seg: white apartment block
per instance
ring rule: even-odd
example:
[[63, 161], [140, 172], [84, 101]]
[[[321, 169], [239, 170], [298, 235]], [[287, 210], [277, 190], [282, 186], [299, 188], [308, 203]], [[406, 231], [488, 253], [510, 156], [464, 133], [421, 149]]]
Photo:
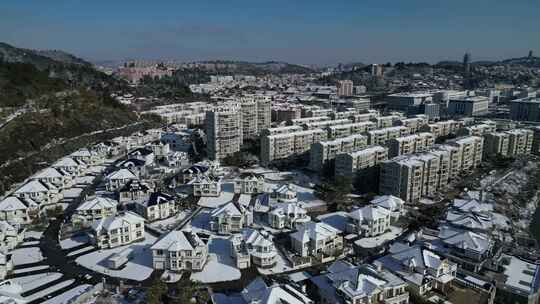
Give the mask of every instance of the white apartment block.
[[330, 114], [334, 113], [334, 110], [330, 109], [318, 108], [314, 109], [311, 109], [306, 112], [306, 117], [317, 117], [326, 116], [330, 116]]
[[403, 126], [397, 126], [395, 127], [391, 127], [379, 129], [372, 130], [367, 132], [368, 140], [369, 145], [386, 145], [389, 140], [395, 138], [406, 136], [410, 134], [408, 129]]
[[298, 156], [310, 150], [312, 143], [323, 141], [327, 139], [327, 133], [321, 129], [315, 129], [304, 131], [294, 132], [283, 134], [264, 136], [261, 139], [261, 156], [260, 158], [263, 164], [268, 164], [273, 161], [285, 159]]
[[513, 156], [523, 154], [530, 154], [532, 150], [534, 134], [533, 130], [523, 129], [515, 129], [505, 132], [509, 135], [508, 154], [509, 156]]
[[395, 125], [400, 126], [404, 126], [408, 129], [410, 134], [416, 133], [420, 131], [422, 127], [428, 123], [428, 119], [427, 116], [423, 115], [418, 115], [418, 116], [411, 118], [404, 119], [400, 119], [396, 121]]
[[446, 136], [453, 134], [457, 134], [462, 125], [462, 123], [454, 120], [449, 120], [445, 121], [442, 121], [425, 125], [419, 130], [429, 132], [433, 134], [436, 138]]
[[144, 218], [134, 213], [127, 211], [114, 216], [105, 217], [95, 221], [91, 227], [90, 236], [91, 242], [101, 249], [112, 248], [129, 244], [136, 241], [143, 240], [145, 231], [144, 224]]
[[332, 126], [333, 126], [349, 124], [352, 122], [348, 119], [340, 119], [336, 120], [329, 120], [313, 122], [306, 123], [302, 124], [302, 126], [305, 130], [322, 129]]
[[378, 125], [376, 121], [374, 119], [379, 116], [379, 113], [376, 111], [371, 111], [367, 113], [356, 114], [348, 118], [352, 121], [356, 123], [359, 122], [365, 122], [370, 121], [375, 122], [378, 128]]
[[360, 150], [367, 146], [367, 137], [359, 134], [349, 136], [328, 141], [319, 142], [312, 144], [310, 151], [310, 168], [315, 171], [323, 169], [326, 164], [335, 159], [336, 155], [343, 153], [348, 153]]
[[482, 137], [472, 136], [467, 136], [454, 139], [447, 141], [447, 144], [457, 147], [462, 155], [461, 160], [460, 170], [462, 171], [469, 172], [473, 169], [478, 167], [482, 161], [484, 140]]
[[262, 130], [270, 128], [271, 122], [271, 104], [270, 100], [258, 96], [256, 97], [242, 97], [239, 101], [242, 120], [242, 126], [243, 138], [253, 138], [259, 135]]
[[388, 128], [394, 126], [397, 121], [403, 117], [397, 115], [377, 116], [379, 115], [376, 116], [371, 118], [371, 121], [375, 123], [377, 128]]
[[508, 156], [510, 135], [504, 132], [494, 132], [490, 133], [484, 135], [484, 146], [485, 144], [484, 151], [486, 156], [493, 156], [497, 155]]
[[470, 136], [482, 136], [486, 134], [491, 133], [496, 131], [496, 126], [493, 124], [480, 123], [482, 124], [478, 124], [470, 126], [466, 126], [462, 128], [459, 132], [461, 135]]
[[358, 151], [347, 153], [337, 154], [335, 161], [335, 176], [344, 176], [353, 177], [356, 172], [368, 168], [373, 167], [388, 159], [388, 150], [386, 147], [378, 146], [373, 146]]
[[332, 139], [349, 136], [350, 135], [362, 133], [375, 129], [375, 124], [372, 122], [360, 122], [356, 123], [350, 123], [346, 124], [329, 126], [324, 129], [328, 132], [328, 139]]
[[345, 119], [350, 119], [356, 115], [357, 115], [357, 112], [358, 111], [350, 109], [352, 110], [340, 111], [333, 111], [328, 115], [332, 120]]
[[444, 145], [437, 145], [433, 151], [435, 153], [439, 151], [443, 153], [449, 157], [449, 170], [448, 175], [449, 173], [448, 179], [454, 179], [458, 177], [461, 172], [462, 159], [463, 155], [462, 150], [458, 147], [451, 145], [446, 144]]
[[295, 119], [288, 121], [287, 120], [287, 125], [297, 125], [302, 126], [300, 125], [311, 123], [324, 121], [331, 120], [331, 118], [327, 116], [320, 116], [316, 117], [304, 117]]
[[395, 157], [400, 155], [424, 152], [428, 150], [433, 146], [435, 142], [435, 138], [432, 133], [425, 132], [421, 132], [421, 133], [390, 139], [387, 143], [389, 150], [389, 157]]
[[208, 154], [211, 159], [220, 160], [239, 151], [243, 141], [243, 126], [242, 115], [239, 105], [230, 103], [229, 105], [217, 107], [212, 111], [208, 111], [206, 114], [206, 129]]
[[338, 95], [341, 96], [352, 96], [353, 94], [353, 82], [350, 80], [340, 80], [338, 86]]
[[402, 156], [382, 163], [380, 174], [380, 193], [397, 196], [407, 202], [414, 202], [419, 200], [422, 195], [422, 191], [424, 167], [424, 163], [418, 160], [410, 159], [409, 156]]
[[208, 247], [206, 243], [200, 239], [198, 235], [190, 230], [186, 229], [179, 231], [172, 231], [167, 234], [154, 243], [151, 247], [153, 262], [153, 268], [159, 270], [167, 270], [175, 272], [184, 271], [199, 271], [203, 269], [208, 257]]
[[261, 136], [267, 136], [283, 134], [287, 134], [293, 132], [297, 132], [305, 130], [299, 125], [292, 125], [290, 126], [285, 126], [273, 128], [268, 128], [261, 131]]

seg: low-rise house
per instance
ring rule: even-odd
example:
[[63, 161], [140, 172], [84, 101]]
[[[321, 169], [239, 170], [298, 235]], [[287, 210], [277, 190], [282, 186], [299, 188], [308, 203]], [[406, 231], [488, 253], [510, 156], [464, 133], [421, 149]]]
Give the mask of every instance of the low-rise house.
[[199, 271], [203, 269], [208, 257], [208, 246], [197, 234], [189, 229], [178, 231], [172, 231], [161, 238], [151, 246], [153, 262], [153, 268], [159, 270], [182, 271]]
[[346, 229], [349, 233], [355, 233], [362, 237], [374, 237], [386, 233], [390, 229], [391, 217], [392, 213], [384, 207], [369, 205], [352, 211], [348, 215], [349, 223], [347, 224]]
[[258, 194], [264, 192], [264, 177], [262, 174], [258, 174], [250, 172], [246, 172], [240, 174], [234, 181], [234, 192], [240, 194]]
[[138, 148], [133, 150], [128, 153], [128, 157], [130, 158], [134, 158], [139, 159], [145, 162], [146, 165], [151, 165], [154, 163], [155, 159], [155, 155], [151, 148], [144, 147], [142, 148]]
[[0, 201], [0, 219], [12, 224], [24, 224], [30, 222], [32, 216], [39, 211], [39, 205], [30, 199], [19, 198], [14, 196], [9, 196]]
[[292, 250], [301, 257], [314, 257], [322, 260], [326, 258], [336, 256], [342, 253], [343, 249], [343, 238], [339, 235], [340, 231], [327, 224], [320, 222], [309, 222], [302, 226], [295, 232], [290, 235]]
[[251, 264], [255, 265], [257, 267], [267, 268], [272, 267], [276, 264], [278, 253], [270, 236], [267, 232], [255, 230], [247, 228], [242, 230], [240, 234], [235, 234], [230, 237], [231, 247], [231, 256], [236, 260], [238, 268], [242, 269], [249, 268]]
[[94, 222], [96, 220], [106, 217], [110, 217], [116, 215], [117, 209], [118, 201], [105, 197], [98, 196], [90, 198], [77, 207], [73, 216], [73, 222], [85, 224]]
[[116, 167], [120, 169], [126, 169], [130, 171], [132, 173], [139, 178], [143, 178], [146, 176], [147, 170], [147, 166], [144, 160], [142, 160], [134, 158], [129, 158], [121, 161], [116, 164]]
[[240, 232], [243, 228], [247, 227], [253, 223], [253, 214], [252, 210], [236, 202], [231, 201], [225, 204], [220, 207], [213, 210], [210, 215], [210, 226], [211, 230], [221, 234], [236, 233]]
[[446, 215], [446, 223], [452, 226], [468, 230], [479, 232], [486, 232], [491, 230], [494, 226], [493, 220], [490, 215], [471, 212], [467, 213], [455, 210], [449, 210]]
[[69, 155], [69, 157], [88, 165], [95, 165], [101, 163], [104, 159], [103, 154], [101, 154], [94, 150], [91, 150], [87, 148], [83, 148], [76, 151]]
[[43, 183], [51, 184], [60, 189], [65, 189], [71, 187], [73, 183], [73, 176], [69, 175], [69, 173], [61, 169], [53, 168], [54, 167], [49, 167], [37, 173], [30, 178], [32, 180], [37, 180]]
[[465, 269], [473, 272], [477, 272], [481, 270], [484, 264], [491, 256], [494, 244], [493, 240], [487, 235], [444, 225], [440, 228], [438, 236], [443, 245], [443, 248], [434, 247], [435, 251], [439, 250], [438, 253], [442, 254]]
[[75, 158], [69, 157], [64, 157], [53, 164], [51, 167], [62, 170], [69, 173], [70, 175], [75, 176], [79, 176], [83, 175], [87, 168], [87, 164], [82, 161], [74, 159]]
[[108, 191], [116, 191], [121, 188], [125, 185], [130, 181], [133, 180], [137, 180], [138, 178], [134, 173], [127, 169], [123, 168], [123, 169], [118, 170], [107, 175], [105, 179], [106, 183], [106, 187]]
[[95, 221], [91, 226], [90, 236], [91, 242], [101, 249], [112, 248], [129, 244], [138, 241], [143, 240], [145, 236], [144, 218], [132, 212], [126, 211], [113, 216], [105, 217]]
[[168, 194], [160, 192], [154, 192], [149, 196], [148, 200], [140, 200], [135, 203], [137, 213], [138, 213], [142, 216], [149, 221], [153, 221], [167, 218], [175, 214], [176, 210], [176, 203], [174, 197]]
[[444, 294], [448, 292], [452, 285], [452, 283], [456, 276], [457, 269], [457, 265], [448, 259], [437, 254], [428, 248], [418, 245], [413, 246], [403, 243], [396, 243], [390, 247], [390, 253], [376, 261], [399, 276], [409, 284], [418, 294], [423, 295], [432, 290], [436, 290]]
[[277, 229], [296, 229], [300, 225], [307, 223], [311, 220], [310, 216], [307, 213], [306, 209], [303, 208], [301, 203], [279, 203], [274, 205], [273, 209], [268, 213], [268, 222], [271, 227]]
[[31, 180], [16, 190], [13, 195], [21, 199], [27, 200], [31, 200], [39, 205], [41, 209], [45, 208], [50, 205], [55, 204], [61, 200], [62, 195], [58, 188], [53, 185], [48, 183], [44, 183], [36, 180]]
[[405, 214], [405, 210], [404, 208], [405, 202], [401, 198], [391, 195], [385, 195], [381, 196], [378, 196], [369, 202], [373, 205], [381, 207], [386, 209], [391, 212], [391, 217], [392, 223], [396, 222], [399, 218]]
[[540, 284], [540, 266], [513, 256], [506, 255], [502, 255], [500, 259], [503, 270], [502, 274], [498, 275], [496, 279], [496, 283], [497, 289], [495, 298], [497, 303], [522, 303], [531, 304], [538, 303], [540, 296], [539, 288]]
[[327, 304], [352, 304], [376, 303], [399, 304], [409, 304], [409, 294], [406, 289], [408, 284], [398, 276], [380, 266], [366, 264], [357, 266], [342, 261], [338, 261], [329, 267], [328, 273], [310, 279], [319, 297], [318, 303]]
[[193, 178], [188, 184], [192, 185], [193, 189], [193, 195], [197, 197], [218, 197], [221, 193], [221, 179], [211, 176], [203, 174], [204, 175], [198, 175]]
[[276, 284], [278, 283], [267, 284], [260, 276], [243, 289], [241, 293], [228, 295], [219, 293], [214, 293], [212, 296], [213, 303], [218, 304], [286, 304], [314, 304], [315, 302], [309, 298], [302, 292], [287, 284]]
[[126, 184], [119, 189], [118, 192], [119, 203], [124, 204], [132, 202], [137, 202], [147, 200], [151, 194], [152, 190], [148, 185], [138, 180], [129, 180]]
[[167, 155], [165, 158], [165, 165], [169, 167], [170, 168], [179, 168], [188, 164], [189, 160], [189, 156], [187, 152], [181, 152], [177, 151]]
[[24, 229], [20, 228], [20, 225], [12, 225], [5, 221], [0, 221], [0, 248], [9, 250], [13, 250], [17, 245], [23, 241], [24, 237]]
[[291, 185], [287, 184], [284, 184], [274, 188], [270, 194], [270, 198], [274, 201], [280, 203], [294, 203], [298, 201], [297, 194], [297, 192], [293, 189]]

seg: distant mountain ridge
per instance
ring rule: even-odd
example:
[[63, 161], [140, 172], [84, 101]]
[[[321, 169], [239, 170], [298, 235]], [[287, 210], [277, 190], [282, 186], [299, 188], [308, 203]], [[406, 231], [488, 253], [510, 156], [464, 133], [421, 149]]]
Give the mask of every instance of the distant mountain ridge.
[[74, 65], [79, 65], [88, 67], [92, 67], [92, 64], [84, 60], [66, 52], [58, 50], [34, 50], [15, 47], [6, 43], [0, 42], [0, 60], [9, 63], [29, 63], [34, 65], [37, 69], [43, 70], [49, 67], [61, 64]]

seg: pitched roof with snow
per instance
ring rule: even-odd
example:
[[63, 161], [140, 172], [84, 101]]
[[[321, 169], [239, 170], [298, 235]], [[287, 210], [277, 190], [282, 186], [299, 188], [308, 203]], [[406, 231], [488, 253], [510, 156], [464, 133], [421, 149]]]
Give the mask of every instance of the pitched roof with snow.
[[349, 213], [350, 217], [361, 222], [368, 221], [376, 221], [380, 219], [384, 219], [391, 215], [389, 210], [385, 208], [378, 206], [373, 206], [370, 205], [357, 209]]
[[314, 302], [308, 298], [302, 293], [287, 284], [279, 284], [267, 285], [262, 278], [258, 277], [247, 286], [241, 293], [242, 299], [247, 303], [268, 304], [307, 304]]
[[82, 203], [82, 204], [76, 209], [80, 211], [87, 210], [100, 210], [104, 208], [114, 208], [118, 205], [117, 201], [109, 198], [98, 196], [93, 198], [92, 198]]
[[24, 201], [19, 198], [12, 196], [10, 196], [0, 201], [0, 211], [8, 211], [23, 210], [27, 209], [28, 206], [26, 205]]
[[215, 209], [211, 212], [211, 217], [215, 217], [223, 215], [236, 216], [241, 216], [245, 213], [246, 209], [241, 205], [235, 202], [231, 201]]
[[318, 240], [325, 239], [330, 237], [334, 237], [341, 232], [340, 231], [325, 223], [321, 222], [310, 222], [305, 224], [295, 232], [291, 234], [291, 237], [302, 242], [306, 242], [311, 239], [312, 240]]
[[33, 193], [44, 192], [48, 192], [52, 189], [51, 188], [55, 189], [57, 188], [52, 185], [46, 185], [43, 183], [37, 180], [33, 180], [28, 182], [14, 192], [15, 194], [24, 193]]
[[98, 232], [103, 230], [108, 231], [115, 229], [122, 228], [127, 225], [138, 224], [136, 223], [144, 224], [144, 219], [138, 215], [130, 211], [126, 211], [115, 216], [111, 216], [100, 219], [95, 221], [92, 225], [92, 229]]
[[378, 196], [371, 200], [371, 204], [382, 207], [391, 211], [396, 211], [400, 210], [405, 203], [404, 202], [401, 198], [393, 196], [394, 195], [385, 195], [383, 196]]
[[114, 180], [119, 179], [117, 180], [132, 179], [137, 179], [137, 176], [129, 170], [124, 168], [121, 169], [116, 171], [109, 174], [107, 177], [108, 180]]
[[439, 238], [441, 238], [443, 242], [454, 247], [466, 250], [471, 250], [476, 252], [482, 254], [489, 250], [490, 250], [492, 243], [488, 236], [483, 234], [477, 233], [470, 231], [458, 229], [446, 226], [442, 226], [439, 232]]
[[172, 231], [162, 237], [153, 244], [150, 249], [155, 250], [180, 251], [185, 250], [193, 250], [200, 246], [206, 246], [206, 244], [202, 241], [198, 235], [190, 230], [186, 230], [176, 231]]

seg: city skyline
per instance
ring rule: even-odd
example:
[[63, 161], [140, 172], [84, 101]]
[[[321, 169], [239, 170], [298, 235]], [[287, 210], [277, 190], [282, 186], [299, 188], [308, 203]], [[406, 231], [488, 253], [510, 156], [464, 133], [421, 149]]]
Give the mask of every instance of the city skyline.
[[302, 64], [316, 64], [321, 65], [354, 62], [389, 62], [408, 61], [433, 63], [443, 60], [460, 60], [465, 52], [470, 52], [473, 60], [495, 60], [526, 56], [530, 49], [537, 53], [540, 47], [535, 31], [540, 22], [536, 16], [540, 3], [525, 0], [512, 2], [478, 0], [473, 2], [457, 1], [439, 3], [415, 0], [402, 3], [383, 1], [342, 1], [335, 3], [316, 1], [253, 3], [247, 1], [180, 3], [165, 1], [159, 5], [141, 1], [108, 3], [104, 2], [60, 1], [54, 4], [32, 1], [4, 3], [0, 17], [0, 40], [20, 47], [42, 49], [62, 49], [91, 61], [120, 60], [131, 58], [152, 59], [173, 59], [181, 61], [236, 60], [260, 62], [274, 60]]

